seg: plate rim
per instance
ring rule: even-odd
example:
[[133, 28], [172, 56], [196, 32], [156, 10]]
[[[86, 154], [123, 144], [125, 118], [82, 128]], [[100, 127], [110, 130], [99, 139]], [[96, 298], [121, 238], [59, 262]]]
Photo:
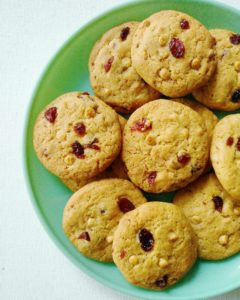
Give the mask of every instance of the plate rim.
[[[72, 43], [82, 31], [84, 31], [90, 26], [105, 18], [106, 15], [111, 14], [121, 9], [141, 3], [157, 2], [157, 0], [129, 0], [123, 4], [115, 6], [98, 15], [73, 32], [54, 52], [50, 59], [48, 59], [46, 64], [37, 79], [34, 87], [24, 115], [23, 135], [22, 144], [22, 157], [23, 175], [30, 201], [40, 223], [55, 246], [60, 249], [62, 254], [71, 261], [71, 262], [78, 270], [83, 271], [86, 275], [107, 287], [121, 293], [142, 299], [149, 299], [151, 298], [137, 295], [132, 290], [128, 291], [121, 287], [112, 283], [100, 276], [100, 277], [90, 270], [80, 261], [70, 254], [66, 247], [61, 242], [57, 236], [56, 236], [52, 227], [47, 220], [42, 211], [39, 205], [32, 181], [29, 169], [28, 155], [28, 138], [29, 132], [28, 125], [30, 122], [32, 109], [37, 95], [45, 77], [57, 61], [58, 59], [68, 46], [68, 44]], [[203, 293], [193, 299], [197, 300], [206, 298], [210, 298], [222, 295], [240, 288], [240, 282], [235, 284], [230, 284], [226, 287], [213, 290], [211, 292]], [[240, 15], [240, 10], [237, 8], [219, 1], [217, 0], [184, 0], [189, 3], [202, 1], [201, 2], [221, 7], [221, 8], [236, 12]], [[169, 299], [192, 300], [192, 297], [188, 296], [180, 296], [168, 295]], [[164, 299], [165, 296], [159, 293], [159, 299]]]

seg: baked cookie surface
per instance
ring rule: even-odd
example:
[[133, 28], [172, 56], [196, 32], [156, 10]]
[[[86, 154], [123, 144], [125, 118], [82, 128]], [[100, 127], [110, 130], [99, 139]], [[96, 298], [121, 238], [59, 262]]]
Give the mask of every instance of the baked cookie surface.
[[124, 129], [123, 142], [122, 157], [127, 169], [128, 175], [132, 182], [145, 191], [156, 193], [169, 191], [173, 191], [186, 185], [197, 178], [203, 171], [206, 165], [208, 158], [208, 148], [209, 150], [208, 135], [204, 123], [200, 115], [185, 105], [169, 100], [156, 100], [142, 106], [131, 115]]
[[227, 30], [219, 29], [210, 30], [211, 35], [215, 38], [216, 42], [217, 61], [217, 65], [216, 70], [214, 74], [207, 84], [203, 87], [193, 91], [194, 97], [200, 102], [213, 109], [217, 109], [225, 111], [232, 111], [240, 108], [240, 36], [237, 40], [237, 34]]
[[195, 262], [197, 255], [196, 237], [189, 223], [180, 210], [173, 204], [161, 202], [148, 202], [123, 216], [114, 234], [113, 247], [113, 259], [119, 269], [127, 280], [131, 283], [140, 287], [158, 290], [167, 288], [174, 284], [186, 274]]
[[217, 177], [224, 188], [232, 197], [240, 201], [240, 114], [233, 114], [225, 117], [217, 124], [214, 130], [212, 141], [210, 154], [213, 167]]
[[98, 181], [92, 182], [86, 185], [77, 192], [72, 195], [65, 207], [63, 217], [63, 228], [68, 238], [81, 253], [93, 259], [101, 261], [112, 261], [112, 247], [113, 235], [121, 217], [127, 212], [146, 202], [145, 198], [140, 191], [129, 181], [121, 179], [106, 179]]
[[174, 203], [181, 209], [190, 222], [198, 238], [198, 253], [201, 258], [209, 260], [217, 260], [225, 258], [234, 254], [240, 251], [240, 203], [237, 203], [223, 188], [214, 173], [204, 176], [177, 193], [174, 199]]
[[138, 26], [139, 22], [127, 22], [111, 29], [104, 34], [95, 44], [90, 55], [89, 63], [90, 77], [90, 81], [95, 94], [119, 112], [129, 112], [134, 110], [138, 107], [151, 100], [159, 98], [159, 93], [148, 85], [138, 74], [132, 65], [131, 56], [131, 47], [133, 34]]
[[179, 12], [171, 10], [164, 10], [149, 17], [141, 23], [134, 34], [131, 51], [133, 65], [142, 78], [150, 85], [163, 94], [167, 96], [175, 98], [187, 95], [194, 89], [207, 83], [214, 71], [216, 66], [214, 39], [203, 25], [189, 15]]
[[38, 157], [45, 167], [50, 171], [61, 178], [79, 178], [86, 180], [98, 174], [105, 169], [112, 163], [119, 153], [121, 146], [121, 131], [117, 113], [99, 99], [79, 92], [73, 92], [62, 95], [52, 102], [39, 114], [34, 127], [33, 140], [34, 147]]

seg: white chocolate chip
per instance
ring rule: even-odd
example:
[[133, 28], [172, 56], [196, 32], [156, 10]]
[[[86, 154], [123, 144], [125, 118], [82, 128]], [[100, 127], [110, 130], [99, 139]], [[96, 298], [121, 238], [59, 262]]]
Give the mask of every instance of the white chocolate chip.
[[139, 261], [137, 256], [133, 255], [129, 257], [129, 261], [132, 265], [136, 265], [138, 262]]
[[108, 243], [111, 243], [113, 240], [113, 236], [107, 236], [106, 240], [107, 240]]
[[131, 62], [130, 58], [126, 57], [122, 59], [122, 66], [126, 68], [130, 67], [131, 66]]
[[87, 225], [90, 226], [92, 226], [94, 223], [94, 219], [93, 218], [89, 218], [87, 221]]
[[164, 268], [168, 266], [168, 261], [166, 259], [162, 258], [160, 258], [159, 262], [159, 266], [163, 268]]
[[227, 245], [228, 241], [228, 236], [226, 235], [221, 235], [219, 238], [218, 242], [220, 243], [218, 244], [224, 245], [222, 246]]
[[159, 71], [159, 76], [164, 80], [168, 80], [170, 77], [170, 73], [168, 69], [164, 68]]
[[175, 232], [170, 232], [169, 235], [169, 240], [172, 241], [176, 241], [178, 238]]

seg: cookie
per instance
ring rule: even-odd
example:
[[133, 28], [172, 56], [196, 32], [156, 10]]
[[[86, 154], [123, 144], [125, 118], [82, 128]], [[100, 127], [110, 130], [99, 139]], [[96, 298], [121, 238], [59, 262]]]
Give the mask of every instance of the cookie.
[[189, 94], [192, 90], [205, 85], [211, 77], [215, 69], [216, 65], [214, 40], [207, 29], [199, 22], [187, 14], [171, 10], [164, 10], [152, 15], [141, 23], [134, 34], [131, 51], [132, 61], [133, 65], [141, 77], [151, 86], [163, 94], [170, 97], [180, 97]]
[[174, 199], [174, 203], [181, 209], [191, 223], [192, 227], [197, 235], [198, 241], [198, 253], [201, 258], [209, 260], [219, 260], [230, 256], [240, 251], [240, 204], [235, 201], [223, 188], [217, 178], [213, 173], [202, 177], [181, 191], [177, 193]]
[[84, 186], [69, 199], [64, 210], [63, 217], [63, 228], [65, 233], [69, 239], [78, 250], [80, 252], [90, 258], [101, 261], [112, 261], [112, 247], [113, 235], [121, 217], [127, 212], [146, 202], [146, 200], [140, 191], [129, 181], [121, 179], [105, 179], [98, 181], [92, 182]]
[[[195, 101], [192, 101], [188, 99], [182, 98], [178, 99], [172, 99], [172, 100], [183, 104], [188, 106], [200, 114], [206, 127], [206, 128], [208, 135], [209, 141], [209, 145], [210, 147], [211, 143], [213, 131], [218, 121], [218, 119], [216, 115], [206, 107]], [[213, 165], [211, 165], [210, 156], [209, 159], [205, 169], [205, 172], [209, 171]]]
[[121, 146], [121, 131], [117, 114], [107, 105], [96, 97], [89, 96], [84, 93], [77, 92], [73, 92], [62, 95], [48, 105], [39, 115], [36, 121], [33, 134], [33, 142], [35, 150], [39, 159], [48, 170], [61, 178], [80, 178], [85, 181], [95, 176], [107, 168], [112, 163], [119, 153]]
[[208, 141], [208, 136], [205, 125], [200, 115], [185, 105], [169, 100], [156, 100], [142, 106], [131, 115], [124, 129], [123, 142], [122, 157], [127, 169], [128, 175], [132, 182], [145, 191], [155, 193], [173, 191], [185, 186], [189, 183], [197, 178], [203, 171], [207, 163], [209, 146]]
[[216, 174], [220, 182], [226, 191], [234, 198], [240, 201], [240, 114], [235, 114], [233, 115], [229, 115], [220, 120], [216, 126], [214, 130], [211, 147], [211, 152], [210, 154], [213, 167]]
[[192, 267], [197, 257], [197, 247], [195, 235], [190, 225], [178, 207], [170, 203], [158, 202], [149, 202], [124, 215], [120, 221], [114, 235], [113, 244], [113, 260], [126, 279], [133, 284], [145, 288], [159, 290], [167, 288], [179, 281]]
[[138, 74], [132, 65], [131, 56], [131, 47], [133, 34], [138, 26], [139, 22], [127, 22], [111, 29], [104, 34], [95, 44], [90, 55], [89, 63], [90, 79], [91, 85], [96, 95], [116, 110], [122, 112], [130, 112], [134, 110], [138, 107], [151, 100], [159, 98], [159, 93], [148, 85]]
[[[68, 188], [74, 192], [78, 191], [80, 188], [90, 182], [102, 179], [111, 178], [117, 178], [128, 179], [128, 177], [125, 166], [121, 158], [120, 154], [109, 167], [105, 170], [97, 175], [93, 177], [88, 179], [76, 178], [62, 178], [61, 180]], [[118, 118], [121, 129], [122, 132], [127, 121], [120, 115], [118, 115]]]
[[227, 30], [219, 29], [214, 29], [209, 31], [216, 40], [217, 62], [217, 67], [215, 72], [211, 79], [207, 83], [204, 87], [198, 89], [193, 91], [194, 97], [200, 102], [213, 109], [217, 109], [225, 111], [232, 111], [240, 108], [240, 35]]

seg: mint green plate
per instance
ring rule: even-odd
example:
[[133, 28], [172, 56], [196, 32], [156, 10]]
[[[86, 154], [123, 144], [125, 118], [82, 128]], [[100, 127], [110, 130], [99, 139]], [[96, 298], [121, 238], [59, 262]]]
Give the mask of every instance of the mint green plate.
[[[101, 263], [91, 260], [81, 255], [71, 244], [64, 235], [61, 225], [61, 221], [63, 209], [71, 193], [56, 177], [51, 174], [41, 165], [36, 156], [32, 144], [32, 132], [35, 119], [44, 106], [60, 94], [71, 91], [80, 90], [92, 92], [89, 84], [88, 61], [89, 53], [94, 43], [105, 31], [114, 26], [130, 20], [142, 20], [153, 13], [163, 9], [173, 9], [185, 12], [195, 17], [209, 28], [227, 28], [237, 32], [240, 31], [240, 12], [212, 1], [164, 0], [157, 1], [138, 1], [118, 8], [96, 19], [77, 32], [61, 49], [49, 64], [35, 90], [27, 118], [24, 150], [26, 175], [34, 206], [39, 217], [47, 232], [61, 250], [75, 265], [88, 274], [105, 285], [127, 294], [146, 299], [199, 299], [221, 294], [234, 289], [240, 287], [240, 254], [226, 260], [217, 262], [198, 261], [194, 268], [184, 279], [171, 289], [159, 292], [141, 289], [127, 283], [114, 265]], [[162, 195], [161, 199], [171, 200], [171, 195]], [[148, 199], [153, 199], [150, 194]]]

